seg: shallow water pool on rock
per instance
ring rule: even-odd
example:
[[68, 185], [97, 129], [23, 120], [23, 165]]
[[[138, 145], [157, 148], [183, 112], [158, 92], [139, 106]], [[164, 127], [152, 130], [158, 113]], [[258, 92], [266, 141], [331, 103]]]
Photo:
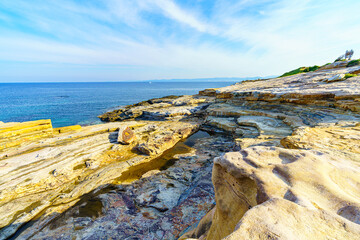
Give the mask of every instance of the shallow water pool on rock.
[[162, 155], [155, 159], [149, 162], [143, 163], [136, 166], [132, 167], [127, 171], [125, 172], [119, 177], [115, 179], [114, 183], [118, 184], [125, 183], [129, 183], [138, 179], [139, 179], [146, 173], [153, 170], [161, 170], [159, 171], [165, 170], [174, 165], [174, 163], [179, 159], [175, 156], [181, 154], [186, 154], [190, 153], [195, 150], [193, 147], [198, 139], [205, 138], [211, 136], [206, 132], [200, 130], [192, 135], [184, 141], [179, 142], [172, 148], [165, 151]]

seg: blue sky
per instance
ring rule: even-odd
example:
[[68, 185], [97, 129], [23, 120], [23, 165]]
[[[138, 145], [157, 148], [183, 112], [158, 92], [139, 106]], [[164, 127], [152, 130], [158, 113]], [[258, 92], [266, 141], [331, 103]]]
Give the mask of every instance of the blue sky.
[[237, 0], [66, 0], [0, 0], [0, 82], [51, 81], [117, 81], [186, 78], [240, 77], [276, 75], [303, 65], [323, 64], [332, 61], [347, 49], [354, 49], [356, 58], [360, 57], [360, 0], [354, 0]]

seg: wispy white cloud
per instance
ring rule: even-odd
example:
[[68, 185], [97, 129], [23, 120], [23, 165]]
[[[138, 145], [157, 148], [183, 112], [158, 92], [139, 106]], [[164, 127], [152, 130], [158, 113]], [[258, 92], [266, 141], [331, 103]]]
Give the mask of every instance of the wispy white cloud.
[[188, 10], [184, 10], [177, 5], [174, 1], [170, 0], [153, 0], [152, 2], [158, 6], [163, 12], [166, 16], [176, 21], [178, 21], [191, 27], [201, 32], [206, 32], [215, 33], [216, 31], [213, 26], [210, 25], [198, 19], [199, 18], [194, 15], [196, 14]]
[[[44, 68], [44, 62], [77, 76], [97, 76], [100, 80], [104, 75], [104, 69], [109, 70], [108, 65], [112, 66], [106, 77], [112, 80], [166, 78], [226, 77], [279, 74], [299, 65], [314, 64], [321, 64], [332, 60], [349, 48], [354, 48], [356, 54], [360, 49], [360, 17], [357, 13], [360, 4], [357, 0], [329, 1], [301, 0], [288, 1], [284, 0], [261, 0], [257, 1], [243, 0], [238, 1], [218, 0], [211, 4], [206, 1], [197, 2], [202, 6], [194, 8], [181, 1], [169, 0], [109, 0], [79, 3], [71, 0], [45, 2], [41, 1], [4, 0], [0, 2], [0, 67], [13, 62], [26, 62], [32, 64], [32, 68], [20, 69], [25, 73], [35, 75]], [[12, 67], [2, 71], [3, 76], [8, 75], [17, 76]], [[76, 67], [69, 71], [71, 63]], [[60, 73], [54, 70], [53, 74]]]

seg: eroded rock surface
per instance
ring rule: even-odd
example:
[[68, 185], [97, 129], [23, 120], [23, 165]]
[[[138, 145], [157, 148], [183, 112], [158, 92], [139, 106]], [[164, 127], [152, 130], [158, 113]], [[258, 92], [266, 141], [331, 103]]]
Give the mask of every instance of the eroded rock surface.
[[322, 210], [313, 210], [283, 199], [273, 198], [247, 212], [243, 218], [235, 228], [235, 231], [223, 239], [227, 240], [248, 239], [358, 239], [360, 233], [358, 225], [348, 221], [344, 221], [343, 218]]
[[130, 168], [109, 184], [104, 185], [85, 195], [72, 207], [62, 205], [50, 207], [38, 220], [19, 234], [18, 239], [26, 239], [30, 238], [37, 239], [66, 239], [70, 238], [85, 239], [106, 239], [110, 238], [121, 239], [176, 239], [187, 229], [197, 222], [210, 210], [215, 206], [214, 193], [211, 181], [212, 158], [220, 153], [215, 147], [212, 151], [211, 147], [221, 142], [225, 152], [234, 148], [230, 141], [226, 144], [227, 139], [220, 136], [211, 136], [203, 132], [199, 132], [184, 142], [180, 142], [171, 150], [166, 152], [153, 162], [145, 163]]
[[[166, 150], [172, 147], [178, 142], [190, 135], [198, 129], [200, 123], [194, 122], [138, 122], [121, 123], [121, 126], [131, 127], [138, 138], [128, 145], [122, 145], [117, 142], [119, 123], [112, 123], [85, 127], [80, 131], [61, 134], [53, 137], [40, 139], [36, 137], [31, 141], [24, 141], [21, 146], [9, 148], [1, 152], [0, 185], [0, 211], [2, 215], [0, 222], [0, 237], [4, 239], [10, 236], [22, 225], [50, 206], [64, 204], [68, 207], [76, 203], [81, 196], [102, 185], [109, 183], [131, 167], [151, 160], [159, 156]], [[136, 151], [139, 145], [146, 144], [152, 144], [156, 143], [156, 152], [150, 156], [143, 155]], [[154, 140], [155, 136], [165, 136]]]
[[[207, 239], [246, 239], [250, 238], [263, 239], [267, 236], [275, 236], [279, 239], [287, 239], [291, 236], [295, 239], [325, 239], [329, 237], [340, 239], [352, 239], [360, 233], [360, 193], [359, 189], [360, 183], [359, 173], [360, 167], [359, 157], [356, 162], [344, 155], [335, 155], [313, 150], [292, 150], [275, 147], [265, 147], [260, 146], [245, 149], [238, 152], [230, 152], [221, 157], [216, 159], [213, 174], [213, 183], [215, 187], [215, 193], [217, 203], [211, 227], [207, 234]], [[307, 225], [318, 227], [315, 229], [302, 233]], [[241, 229], [251, 228], [250, 232], [243, 233]], [[251, 224], [262, 225], [257, 228]], [[337, 226], [336, 230], [331, 228]]]
[[[145, 101], [100, 115], [101, 120], [112, 122], [88, 127], [75, 126], [53, 129], [49, 120], [29, 123], [0, 123], [0, 239], [12, 238], [21, 239], [156, 239], [229, 239], [359, 239], [360, 235], [360, 79], [360, 66], [346, 67], [345, 63], [329, 65], [314, 72], [267, 80], [247, 81], [223, 88], [205, 90], [194, 96], [171, 96]], [[123, 135], [125, 128], [132, 137], [126, 141], [128, 135]], [[347, 78], [347, 73], [354, 74]]]
[[[203, 95], [215, 96], [218, 100], [206, 109], [210, 116], [214, 116], [209, 123], [234, 136], [235, 142], [241, 150], [227, 153], [215, 159], [213, 168], [212, 179], [215, 188], [216, 206], [198, 224], [195, 229], [184, 234], [180, 239], [337, 239], [358, 239], [360, 235], [360, 156], [359, 152], [360, 122], [358, 111], [359, 101], [360, 78], [356, 77], [334, 81], [327, 81], [336, 75], [360, 71], [358, 67], [352, 68], [343, 68], [339, 66], [334, 69], [326, 70], [263, 81], [251, 81], [211, 91], [203, 91]], [[241, 127], [248, 127], [241, 137], [235, 135], [240, 131]], [[239, 127], [234, 126], [235, 119]]]
[[194, 114], [206, 108], [209, 104], [209, 102], [214, 98], [206, 96], [192, 96], [186, 95], [181, 97], [174, 96], [170, 96], [157, 99], [153, 99], [136, 104], [132, 105], [100, 115], [99, 118], [104, 121], [119, 121], [131, 119], [147, 119], [158, 120], [179, 118], [183, 118]]

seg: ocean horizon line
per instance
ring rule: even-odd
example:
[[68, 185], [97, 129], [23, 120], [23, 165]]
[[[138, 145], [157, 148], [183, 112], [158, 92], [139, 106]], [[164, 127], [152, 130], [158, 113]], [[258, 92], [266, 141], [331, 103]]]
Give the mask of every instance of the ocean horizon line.
[[175, 79], [161, 79], [139, 80], [130, 80], [108, 81], [0, 81], [0, 84], [4, 84], [4, 83], [8, 84], [29, 83], [27, 84], [36, 83], [131, 83], [142, 82], [140, 83], [147, 82], [164, 82], [168, 83], [173, 82], [234, 82], [248, 80], [265, 79], [277, 77], [278, 76], [267, 76], [263, 77], [257, 76], [255, 77], [228, 77], [220, 78], [222, 77], [216, 78], [203, 78]]

